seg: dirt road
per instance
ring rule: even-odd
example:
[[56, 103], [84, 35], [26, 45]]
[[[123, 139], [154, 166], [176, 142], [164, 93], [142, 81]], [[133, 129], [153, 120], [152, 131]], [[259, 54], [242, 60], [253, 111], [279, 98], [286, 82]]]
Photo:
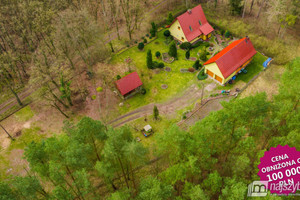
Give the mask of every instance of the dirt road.
[[184, 108], [194, 103], [199, 99], [201, 98], [201, 89], [199, 89], [196, 85], [192, 85], [180, 96], [172, 99], [164, 103], [158, 104], [156, 104], [152, 103], [142, 107], [123, 115], [109, 122], [109, 125], [113, 125], [111, 126], [116, 127], [123, 125], [128, 122], [146, 116], [144, 115], [149, 115], [153, 114], [153, 108], [155, 104], [158, 108], [160, 113], [166, 115], [170, 115], [176, 113], [176, 111]]

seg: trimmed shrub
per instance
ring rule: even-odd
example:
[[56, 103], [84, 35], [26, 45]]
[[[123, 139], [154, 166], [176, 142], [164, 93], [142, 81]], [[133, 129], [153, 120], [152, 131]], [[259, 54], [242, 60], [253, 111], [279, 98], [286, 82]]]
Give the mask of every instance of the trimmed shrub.
[[118, 74], [116, 77], [117, 80], [120, 80], [121, 78], [120, 74], [119, 76]]
[[169, 30], [165, 30], [167, 31], [163, 31], [165, 32], [163, 33], [165, 37], [169, 37], [171, 34]]
[[160, 58], [161, 54], [158, 50], [155, 54], [156, 57], [159, 58]]
[[176, 59], [177, 57], [177, 50], [175, 42], [173, 41], [170, 46], [169, 49], [169, 50], [168, 54]]
[[189, 59], [190, 57], [190, 51], [188, 51], [190, 50], [186, 51], [185, 55], [186, 59]]
[[149, 34], [147, 32], [146, 36], [149, 37]]
[[143, 41], [143, 43], [147, 43], [147, 39], [145, 38]]
[[182, 49], [188, 50], [191, 49], [192, 46], [191, 43], [187, 42], [185, 42], [179, 45], [181, 46], [178, 46]]
[[193, 67], [195, 70], [199, 70], [202, 66], [199, 60], [196, 60], [194, 64], [193, 63]]
[[208, 75], [204, 73], [204, 69], [202, 69], [198, 74], [197, 76], [198, 80], [205, 80], [208, 76]]
[[139, 50], [143, 50], [144, 48], [144, 42], [143, 44], [142, 42], [138, 44], [138, 48]]
[[152, 56], [151, 50], [148, 50], [147, 55], [147, 65], [148, 69], [153, 69], [153, 65]]
[[142, 95], [145, 95], [146, 93], [146, 89], [142, 88], [140, 92], [141, 92]]
[[160, 68], [164, 68], [165, 67], [164, 63], [160, 62], [157, 67]]
[[229, 38], [231, 35], [229, 31], [227, 29], [224, 36], [227, 38]]

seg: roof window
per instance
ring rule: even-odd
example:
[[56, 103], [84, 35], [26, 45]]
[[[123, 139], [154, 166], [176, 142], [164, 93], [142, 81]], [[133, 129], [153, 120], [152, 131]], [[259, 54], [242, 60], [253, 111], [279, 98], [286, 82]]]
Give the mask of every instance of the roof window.
[[190, 25], [189, 27], [190, 31], [192, 31], [192, 27]]

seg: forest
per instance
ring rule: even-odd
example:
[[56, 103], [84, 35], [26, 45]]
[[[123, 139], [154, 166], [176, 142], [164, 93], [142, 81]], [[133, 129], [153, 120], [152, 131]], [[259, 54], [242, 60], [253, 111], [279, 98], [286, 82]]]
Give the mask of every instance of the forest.
[[[166, 0], [162, 1], [142, 0], [0, 0], [0, 104], [13, 97], [20, 107], [27, 105], [29, 100], [21, 97], [30, 90], [31, 98], [35, 99], [34, 104], [41, 104], [52, 108], [64, 117], [62, 130], [42, 140], [29, 142], [25, 147], [23, 157], [28, 163], [30, 169], [25, 169], [26, 175], [12, 175], [0, 178], [0, 200], [39, 199], [74, 199], [83, 200], [96, 199], [119, 200], [155, 200], [174, 199], [178, 200], [221, 199], [247, 199], [247, 184], [259, 179], [257, 166], [265, 151], [278, 145], [288, 145], [300, 150], [300, 115], [299, 111], [300, 89], [300, 82], [298, 77], [300, 73], [299, 41], [299, 0]], [[250, 35], [256, 48], [274, 59], [274, 64], [283, 68], [284, 72], [279, 78], [278, 90], [269, 97], [265, 92], [255, 93], [243, 98], [237, 98], [229, 102], [222, 102], [223, 109], [212, 113], [185, 131], [175, 124], [153, 136], [154, 144], [146, 145], [136, 140], [130, 127], [126, 125], [118, 128], [113, 128], [106, 123], [105, 112], [99, 121], [76, 113], [87, 96], [89, 84], [84, 80], [89, 79], [94, 90], [103, 91], [105, 96], [114, 83], [110, 80], [115, 69], [109, 62], [115, 52], [134, 46], [139, 38], [149, 32], [153, 20], [160, 27], [165, 27], [168, 13], [172, 12], [175, 16], [188, 8], [202, 3], [208, 11], [206, 16], [214, 27], [229, 29], [234, 36]], [[292, 196], [277, 197], [268, 195], [265, 199], [297, 199]], [[96, 83], [96, 78], [100, 78], [103, 84], [100, 88]]]

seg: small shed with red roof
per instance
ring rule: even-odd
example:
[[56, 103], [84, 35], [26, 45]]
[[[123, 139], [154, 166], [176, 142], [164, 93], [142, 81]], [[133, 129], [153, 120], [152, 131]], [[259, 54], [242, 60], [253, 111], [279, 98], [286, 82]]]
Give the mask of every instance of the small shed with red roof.
[[120, 79], [115, 82], [116, 87], [123, 98], [127, 98], [133, 95], [140, 90], [143, 83], [142, 82], [137, 72], [133, 72]]
[[169, 29], [172, 36], [176, 39], [181, 42], [187, 42], [194, 43], [199, 40], [206, 40], [211, 37], [211, 34], [214, 30], [210, 24], [208, 22], [205, 16], [202, 8], [200, 4], [192, 9], [189, 10], [176, 18], [172, 24], [171, 24]]
[[223, 85], [230, 80], [248, 65], [251, 61], [256, 52], [252, 43], [248, 37], [246, 37], [239, 40], [234, 41], [220, 52], [204, 63], [205, 73], [218, 82]]

